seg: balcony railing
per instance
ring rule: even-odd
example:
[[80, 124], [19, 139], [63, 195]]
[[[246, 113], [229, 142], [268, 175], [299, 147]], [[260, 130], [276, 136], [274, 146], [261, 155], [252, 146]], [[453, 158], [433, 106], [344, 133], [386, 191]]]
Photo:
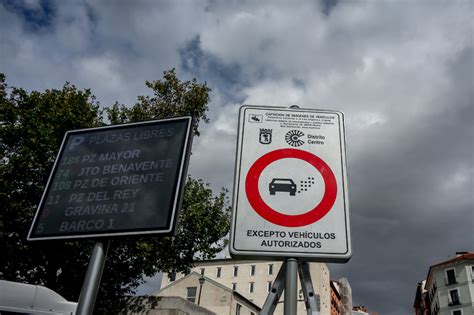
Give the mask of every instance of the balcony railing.
[[452, 306], [461, 305], [461, 304], [460, 300], [455, 300], [453, 301], [449, 301], [448, 306]]
[[445, 284], [446, 286], [453, 285], [458, 283], [456, 279], [451, 279], [447, 278], [449, 279], [445, 279]]

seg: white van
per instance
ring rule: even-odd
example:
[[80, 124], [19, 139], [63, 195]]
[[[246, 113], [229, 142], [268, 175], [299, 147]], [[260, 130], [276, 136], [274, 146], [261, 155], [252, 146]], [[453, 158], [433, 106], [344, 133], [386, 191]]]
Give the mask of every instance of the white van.
[[76, 313], [77, 303], [68, 301], [56, 292], [45, 287], [37, 285], [24, 284], [10, 281], [0, 280], [0, 315], [13, 314], [36, 314], [40, 315], [53, 314], [65, 314], [72, 315]]

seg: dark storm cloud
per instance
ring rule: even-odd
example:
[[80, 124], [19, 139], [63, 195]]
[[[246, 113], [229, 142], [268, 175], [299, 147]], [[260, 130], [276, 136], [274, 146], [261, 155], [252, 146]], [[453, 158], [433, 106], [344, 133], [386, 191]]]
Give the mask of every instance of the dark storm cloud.
[[[444, 108], [425, 113], [422, 118], [409, 124], [397, 120], [384, 128], [402, 129], [392, 137], [385, 137], [381, 145], [370, 149], [363, 157], [350, 163], [354, 257], [347, 266], [335, 268], [342, 274], [348, 276], [353, 288], [354, 300], [386, 314], [399, 314], [408, 312], [414, 297], [415, 283], [424, 279], [429, 266], [453, 256], [456, 251], [471, 250], [474, 243], [473, 186], [473, 110], [472, 73], [473, 61], [472, 46], [455, 55], [455, 59], [446, 64], [445, 74], [450, 83], [450, 88], [446, 94], [440, 95], [433, 93], [432, 108]], [[396, 294], [396, 299], [387, 297]]]

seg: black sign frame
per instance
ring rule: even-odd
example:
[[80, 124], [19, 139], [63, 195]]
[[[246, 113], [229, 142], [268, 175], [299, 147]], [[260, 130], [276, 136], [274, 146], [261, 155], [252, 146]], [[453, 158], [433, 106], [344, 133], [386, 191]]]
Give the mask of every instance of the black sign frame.
[[[192, 143], [192, 117], [188, 116], [165, 119], [100, 127], [67, 131], [64, 136], [46, 185], [28, 234], [27, 241], [45, 240], [78, 239], [129, 236], [135, 236], [156, 234], [161, 235], [173, 235], [176, 226], [181, 205]], [[167, 209], [161, 211], [167, 211], [167, 221], [165, 226], [157, 227], [136, 227], [111, 231], [106, 229], [90, 231], [82, 231], [75, 233], [51, 233], [44, 235], [38, 234], [38, 228], [41, 216], [45, 213], [45, 203], [60, 168], [66, 147], [72, 145], [69, 140], [74, 136], [87, 136], [92, 133], [112, 131], [138, 130], [148, 128], [155, 126], [158, 128], [168, 125], [175, 125], [181, 131], [181, 135], [178, 149], [179, 153], [172, 157], [176, 162], [176, 166], [174, 172], [177, 172], [175, 178], [164, 179], [164, 185], [172, 185], [172, 193], [169, 197], [171, 206]], [[155, 209], [161, 206], [159, 204], [155, 204]]]

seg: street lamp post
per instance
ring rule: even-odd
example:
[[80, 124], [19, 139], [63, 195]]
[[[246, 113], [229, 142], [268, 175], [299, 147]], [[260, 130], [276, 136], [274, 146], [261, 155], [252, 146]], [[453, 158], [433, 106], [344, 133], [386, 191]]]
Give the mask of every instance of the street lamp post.
[[202, 288], [203, 285], [205, 281], [205, 278], [201, 275], [199, 279], [200, 288], [199, 291], [198, 301], [198, 305], [200, 305], [201, 296]]

